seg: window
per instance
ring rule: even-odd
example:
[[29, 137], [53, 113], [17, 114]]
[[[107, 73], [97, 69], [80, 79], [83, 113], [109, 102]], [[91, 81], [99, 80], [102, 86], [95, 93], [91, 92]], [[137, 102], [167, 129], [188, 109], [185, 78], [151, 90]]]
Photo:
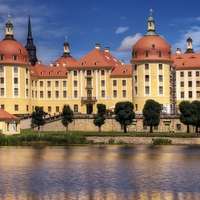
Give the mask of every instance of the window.
[[67, 91], [63, 91], [63, 98], [67, 98]]
[[43, 81], [40, 81], [40, 87], [43, 87]]
[[113, 97], [116, 98], [117, 98], [117, 90], [113, 90]]
[[191, 77], [192, 75], [191, 71], [188, 72], [188, 77]]
[[3, 84], [4, 84], [4, 78], [0, 78], [0, 83]]
[[126, 86], [126, 80], [122, 80], [122, 86]]
[[63, 87], [66, 87], [67, 86], [67, 82], [65, 81], [63, 81]]
[[101, 74], [102, 76], [105, 75], [105, 71], [103, 70], [101, 70]]
[[48, 106], [48, 112], [51, 113], [51, 106]]
[[18, 84], [18, 78], [14, 78], [14, 84]]
[[18, 105], [14, 105], [14, 110], [17, 111], [18, 111], [19, 107], [18, 109]]
[[0, 109], [5, 109], [5, 105], [3, 104], [2, 103], [0, 107], [2, 108]]
[[145, 86], [145, 94], [150, 94], [149, 87], [150, 86]]
[[2, 54], [0, 54], [0, 60], [4, 60], [4, 55]]
[[101, 86], [105, 86], [105, 80], [101, 80]]
[[28, 113], [29, 109], [29, 105], [26, 105], [26, 110]]
[[101, 90], [101, 98], [105, 98], [105, 90]]
[[149, 52], [147, 51], [145, 51], [145, 57], [148, 57], [149, 56]]
[[37, 99], [37, 91], [35, 91], [35, 96]]
[[196, 77], [200, 76], [199, 75], [199, 71], [196, 71]]
[[149, 82], [149, 75], [145, 75], [145, 82]]
[[196, 91], [196, 98], [200, 98], [200, 91]]
[[137, 96], [137, 87], [135, 87], [135, 93]]
[[18, 88], [14, 88], [14, 96], [18, 96]]
[[180, 72], [180, 77], [184, 77], [184, 72]]
[[0, 95], [3, 96], [4, 96], [4, 88], [0, 88]]
[[55, 87], [59, 87], [59, 81], [55, 81]]
[[47, 87], [51, 87], [51, 81], [47, 81]]
[[137, 81], [137, 76], [135, 76], [135, 84]]
[[17, 55], [13, 55], [13, 60], [16, 60], [14, 61], [18, 60], [18, 59]]
[[159, 75], [159, 82], [163, 82], [163, 75]]
[[51, 91], [47, 91], [47, 97], [50, 98], [51, 98]]
[[192, 91], [189, 91], [188, 94], [189, 98], [192, 98]]
[[134, 65], [134, 70], [137, 71], [137, 65]]
[[74, 83], [74, 87], [77, 87], [77, 81], [75, 79]]
[[30, 90], [26, 89], [26, 97], [30, 96], [29, 95], [29, 91]]
[[40, 98], [41, 98], [45, 97], [43, 95], [43, 91], [40, 91]]
[[163, 65], [161, 64], [159, 64], [159, 70], [162, 70], [163, 69]]
[[4, 72], [4, 67], [2, 66], [0, 66], [0, 72]]
[[117, 80], [113, 80], [113, 86], [117, 86]]
[[28, 79], [26, 79], [26, 85], [28, 85]]
[[158, 57], [162, 57], [162, 52], [160, 51], [158, 51]]
[[176, 129], [177, 131], [181, 131], [181, 124], [176, 124]]
[[161, 86], [159, 86], [159, 94], [163, 94], [163, 87]]
[[28, 70], [29, 71], [27, 67], [26, 69], [26, 74], [28, 74]]
[[55, 91], [55, 98], [59, 98], [59, 91]]
[[78, 91], [76, 90], [74, 90], [74, 98], [78, 98]]
[[34, 90], [32, 90], [32, 98], [34, 98]]
[[18, 67], [14, 67], [14, 73], [18, 73]]
[[74, 106], [74, 112], [76, 112], [77, 114], [78, 110], [78, 105], [76, 103]]
[[56, 112], [59, 113], [59, 106], [56, 106]]
[[181, 98], [184, 98], [184, 92], [181, 92]]
[[77, 76], [77, 71], [74, 71], [74, 76]]
[[188, 87], [192, 87], [192, 81], [188, 81]]
[[196, 81], [196, 87], [200, 87], [200, 81]]
[[125, 98], [126, 98], [126, 90], [122, 90], [122, 97]]
[[87, 75], [90, 76], [91, 76], [91, 70], [87, 70]]
[[184, 87], [184, 82], [180, 82], [180, 87]]
[[149, 70], [149, 64], [145, 64], [145, 70]]

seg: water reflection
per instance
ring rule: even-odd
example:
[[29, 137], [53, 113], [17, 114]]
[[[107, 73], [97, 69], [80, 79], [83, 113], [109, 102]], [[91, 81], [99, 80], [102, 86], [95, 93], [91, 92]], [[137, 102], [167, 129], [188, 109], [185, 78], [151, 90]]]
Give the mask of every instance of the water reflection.
[[144, 146], [122, 146], [113, 145], [109, 146], [80, 146], [66, 148], [64, 147], [45, 147], [41, 148], [23, 147], [0, 147], [0, 199], [69, 199], [120, 199], [165, 200], [179, 200], [184, 199], [195, 200], [200, 198], [198, 174], [200, 163], [200, 147], [174, 146], [164, 146], [160, 147]]

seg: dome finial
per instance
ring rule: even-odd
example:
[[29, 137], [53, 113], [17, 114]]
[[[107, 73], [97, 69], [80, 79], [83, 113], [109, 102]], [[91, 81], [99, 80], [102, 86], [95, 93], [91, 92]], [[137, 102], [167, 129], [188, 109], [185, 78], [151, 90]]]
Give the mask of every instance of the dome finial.
[[153, 10], [151, 7], [150, 12], [150, 16], [152, 16]]
[[8, 14], [8, 22], [10, 22], [10, 21], [11, 16], [9, 12]]
[[67, 44], [68, 37], [66, 35], [65, 39]]

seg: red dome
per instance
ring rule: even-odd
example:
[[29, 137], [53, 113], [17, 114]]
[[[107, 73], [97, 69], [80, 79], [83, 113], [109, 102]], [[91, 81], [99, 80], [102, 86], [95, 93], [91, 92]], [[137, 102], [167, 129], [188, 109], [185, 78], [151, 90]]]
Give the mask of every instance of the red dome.
[[0, 43], [0, 55], [4, 56], [2, 57], [4, 58], [0, 60], [0, 64], [8, 64], [25, 65], [29, 64], [29, 58], [28, 53], [26, 49], [22, 44], [15, 40], [2, 40]]
[[171, 48], [167, 42], [161, 37], [157, 35], [145, 35], [145, 36], [138, 40], [134, 46], [133, 49], [132, 56], [133, 54], [132, 60], [135, 61], [153, 60], [168, 61], [172, 61], [170, 57], [171, 52]]

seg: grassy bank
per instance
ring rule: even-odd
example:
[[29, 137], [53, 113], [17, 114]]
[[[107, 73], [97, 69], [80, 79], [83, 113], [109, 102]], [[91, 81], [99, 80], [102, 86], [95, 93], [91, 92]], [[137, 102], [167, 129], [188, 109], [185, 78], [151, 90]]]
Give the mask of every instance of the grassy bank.
[[[87, 140], [87, 136], [111, 137], [113, 138], [113, 139], [118, 136], [123, 137], [123, 136], [134, 137], [165, 137], [186, 138], [190, 138], [199, 136], [195, 133], [162, 133], [154, 132], [156, 133], [138, 132], [130, 132], [126, 133], [120, 132], [92, 132], [74, 131], [70, 131], [66, 132], [62, 131], [54, 131], [42, 132], [38, 133], [37, 131], [30, 129], [26, 129], [28, 130], [22, 130], [20, 135], [12, 135], [8, 136], [1, 134], [0, 135], [0, 145], [3, 146], [8, 145], [6, 146], [28, 145], [34, 145], [38, 144], [49, 145], [66, 145], [81, 144], [85, 144], [92, 143], [92, 141]], [[164, 141], [158, 141], [158, 143], [162, 143]]]

